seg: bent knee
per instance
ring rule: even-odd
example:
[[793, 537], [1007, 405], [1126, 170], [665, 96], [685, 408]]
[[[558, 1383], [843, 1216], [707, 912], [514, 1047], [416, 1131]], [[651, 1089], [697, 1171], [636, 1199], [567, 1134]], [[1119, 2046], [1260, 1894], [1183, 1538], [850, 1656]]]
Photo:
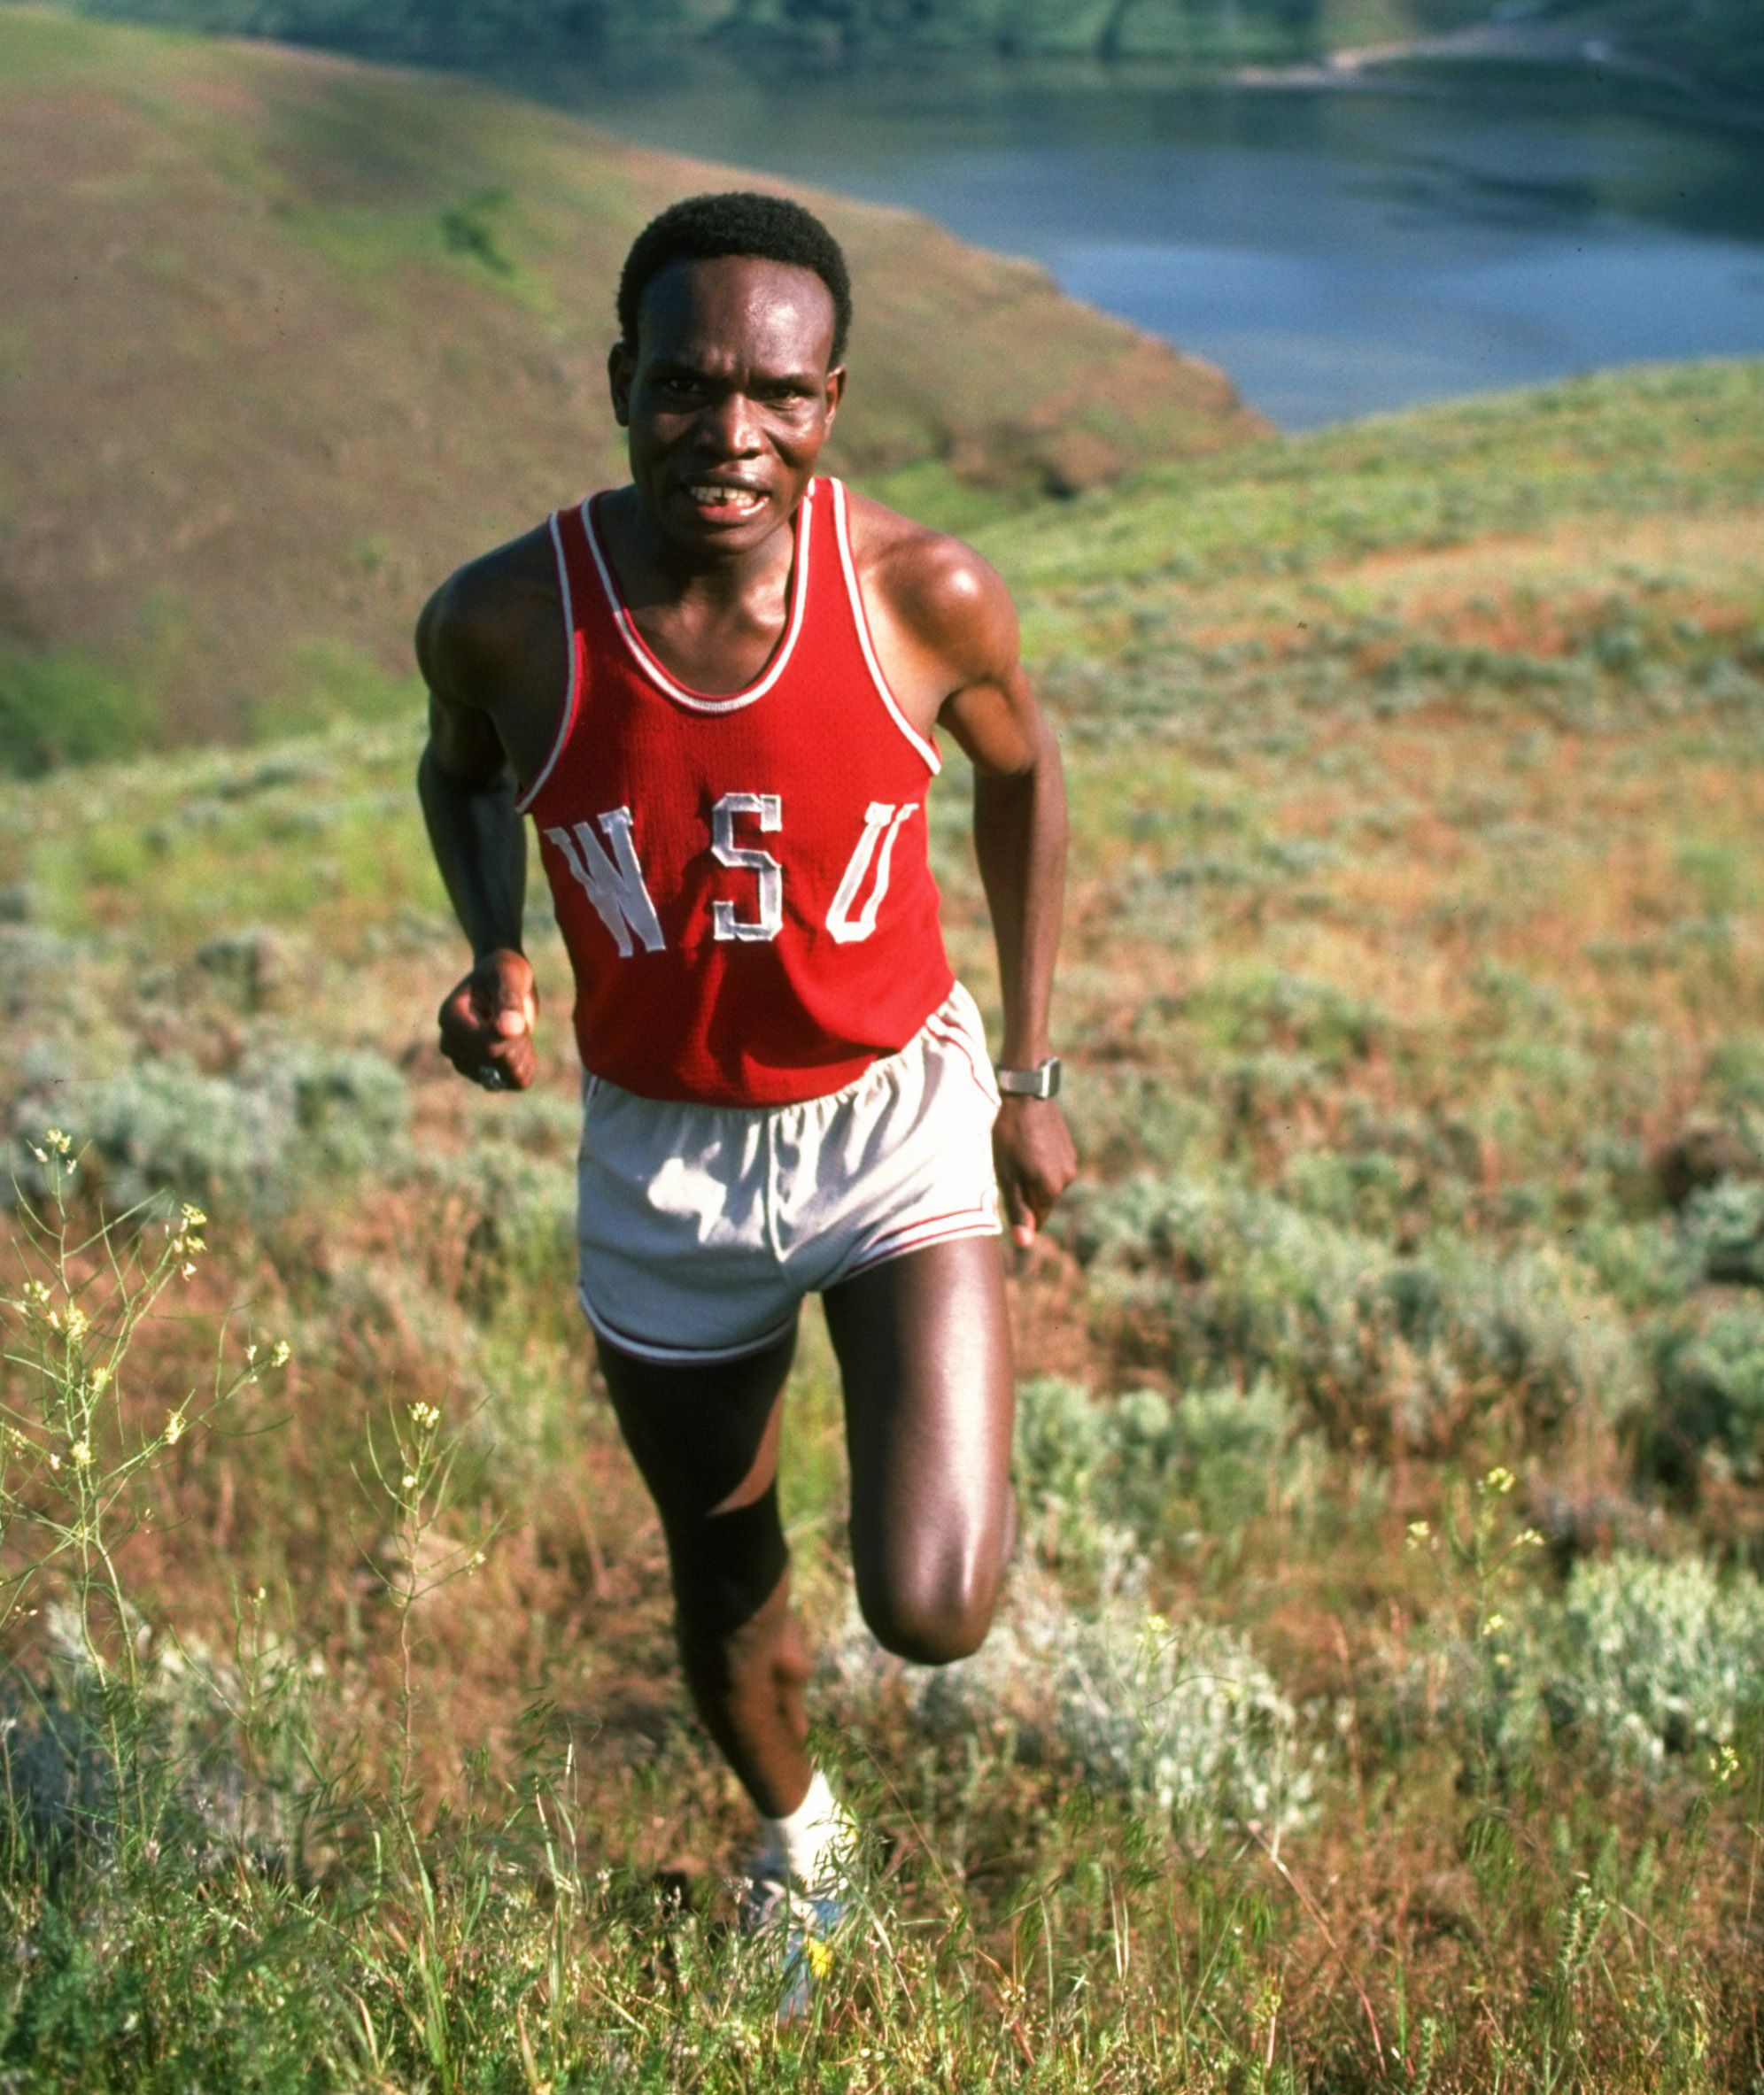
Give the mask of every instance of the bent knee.
[[944, 1666], [971, 1656], [982, 1645], [996, 1611], [1001, 1567], [990, 1567], [985, 1576], [933, 1581], [899, 1578], [873, 1582], [868, 1591], [860, 1581], [859, 1601], [869, 1628], [886, 1650], [914, 1664]]

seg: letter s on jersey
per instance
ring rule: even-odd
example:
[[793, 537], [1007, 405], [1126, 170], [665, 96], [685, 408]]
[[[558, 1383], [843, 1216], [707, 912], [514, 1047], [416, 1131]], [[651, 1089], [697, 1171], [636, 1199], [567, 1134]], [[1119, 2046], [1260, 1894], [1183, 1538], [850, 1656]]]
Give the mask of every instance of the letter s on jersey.
[[[545, 830], [614, 939], [623, 958], [634, 953], [633, 932], [648, 952], [664, 950], [666, 942], [633, 842], [631, 810], [622, 806], [596, 817], [612, 851], [610, 858], [587, 821]], [[784, 867], [770, 852], [737, 844], [734, 825], [738, 816], [755, 816], [762, 835], [779, 834], [784, 825], [779, 795], [731, 792], [720, 797], [711, 810], [711, 854], [720, 864], [758, 875], [757, 914], [750, 919], [739, 916], [736, 903], [723, 898], [712, 901], [713, 933], [717, 941], [768, 942], [778, 939], [783, 924]], [[873, 802], [829, 909], [825, 927], [839, 944], [863, 942], [872, 935], [889, 886], [894, 841], [915, 806]], [[871, 882], [860, 907], [857, 900], [868, 877]]]
[[738, 814], [756, 816], [762, 834], [778, 832], [782, 824], [781, 800], [778, 795], [732, 792], [723, 795], [712, 807], [712, 855], [724, 867], [753, 870], [758, 875], [758, 915], [751, 921], [738, 917], [733, 901], [719, 899], [712, 904], [714, 938], [719, 941], [765, 942], [776, 939], [783, 925], [783, 868], [769, 852], [736, 845], [733, 823]]

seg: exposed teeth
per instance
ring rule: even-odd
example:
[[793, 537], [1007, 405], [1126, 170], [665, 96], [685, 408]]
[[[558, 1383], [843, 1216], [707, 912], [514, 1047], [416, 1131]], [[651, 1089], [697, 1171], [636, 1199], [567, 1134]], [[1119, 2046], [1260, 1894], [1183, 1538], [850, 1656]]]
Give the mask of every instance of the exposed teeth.
[[710, 483], [700, 483], [688, 489], [692, 500], [702, 506], [751, 508], [757, 506], [762, 499], [759, 493], [742, 488]]

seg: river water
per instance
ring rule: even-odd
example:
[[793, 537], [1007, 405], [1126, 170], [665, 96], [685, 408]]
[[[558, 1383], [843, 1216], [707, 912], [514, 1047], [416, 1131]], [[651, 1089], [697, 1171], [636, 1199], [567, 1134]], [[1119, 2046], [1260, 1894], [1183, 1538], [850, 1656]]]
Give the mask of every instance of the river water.
[[1563, 74], [1559, 87], [1443, 84], [1421, 91], [1327, 90], [1124, 82], [1079, 70], [1039, 74], [951, 63], [854, 73], [654, 64], [499, 70], [504, 82], [647, 143], [754, 167], [927, 213], [968, 240], [1041, 260], [1064, 288], [1222, 365], [1251, 403], [1288, 429], [1635, 360], [1764, 352], [1764, 129], [1726, 128], [1626, 106], [1618, 93]]

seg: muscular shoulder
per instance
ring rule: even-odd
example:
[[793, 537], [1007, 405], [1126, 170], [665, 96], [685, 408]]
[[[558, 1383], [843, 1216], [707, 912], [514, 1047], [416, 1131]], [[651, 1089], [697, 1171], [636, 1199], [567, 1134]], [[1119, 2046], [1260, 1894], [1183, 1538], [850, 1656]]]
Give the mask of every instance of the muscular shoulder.
[[952, 536], [930, 530], [869, 499], [852, 495], [850, 501], [854, 554], [869, 602], [879, 605], [921, 646], [948, 664], [957, 684], [997, 680], [1011, 672], [1018, 658], [1018, 630], [1014, 606], [1002, 578], [974, 549]]
[[455, 571], [432, 595], [419, 618], [415, 638], [417, 658], [427, 682], [437, 695], [491, 699], [519, 684], [537, 647], [550, 651], [561, 613], [554, 554], [548, 529], [541, 526], [475, 559]]

